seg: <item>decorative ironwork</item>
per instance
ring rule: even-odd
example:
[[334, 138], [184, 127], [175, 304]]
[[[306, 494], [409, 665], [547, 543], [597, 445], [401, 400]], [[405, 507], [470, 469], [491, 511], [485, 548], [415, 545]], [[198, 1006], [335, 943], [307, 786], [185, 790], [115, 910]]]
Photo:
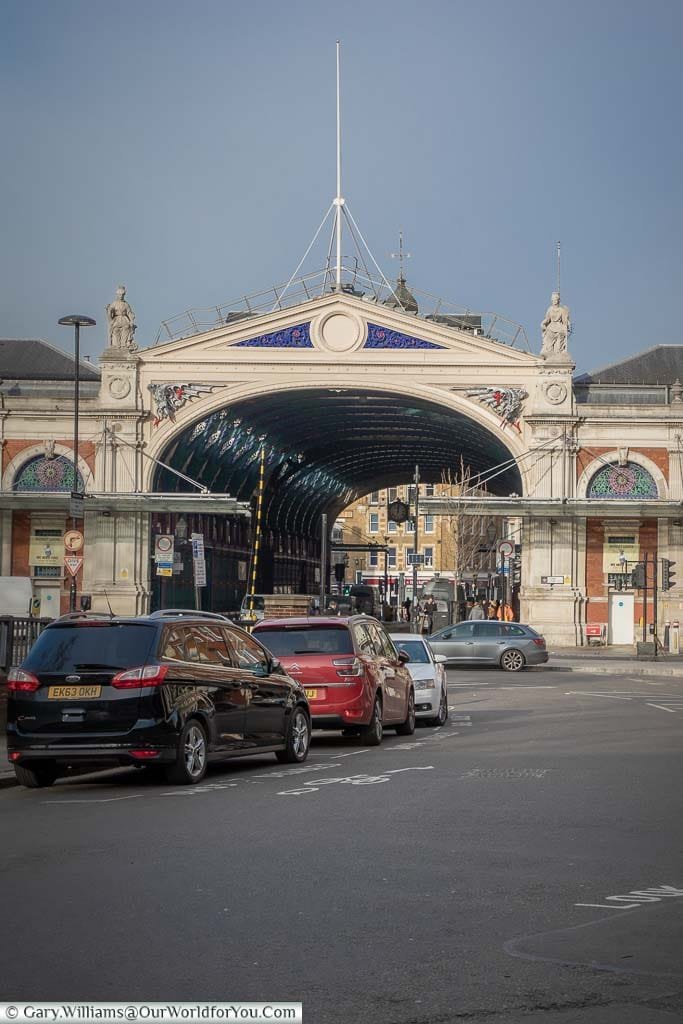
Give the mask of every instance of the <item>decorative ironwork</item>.
[[587, 492], [587, 498], [606, 499], [639, 500], [655, 499], [659, 497], [657, 485], [651, 474], [637, 463], [628, 462], [623, 467], [615, 463], [603, 466], [594, 474], [590, 481]]
[[156, 409], [156, 415], [153, 422], [155, 427], [163, 420], [168, 418], [171, 422], [175, 422], [176, 412], [187, 402], [210, 392], [218, 385], [206, 384], [179, 383], [175, 384], [165, 383], [163, 384], [149, 384], [148, 388], [152, 395]]
[[259, 336], [238, 342], [231, 347], [284, 348], [313, 348], [310, 336], [310, 324], [306, 323], [286, 328], [280, 331]]
[[368, 324], [368, 334], [365, 348], [372, 349], [442, 349], [443, 346], [407, 335], [378, 325]]
[[488, 406], [501, 417], [505, 425], [510, 424], [519, 430], [519, 420], [522, 410], [523, 401], [528, 397], [528, 392], [520, 388], [500, 388], [487, 387], [483, 388], [466, 390], [467, 397], [474, 397]]
[[73, 462], [65, 456], [48, 457], [44, 455], [40, 455], [29, 460], [21, 469], [14, 480], [13, 491], [32, 492], [44, 492], [77, 491], [83, 494], [84, 486], [82, 475], [78, 472], [76, 485], [74, 481], [74, 471]]

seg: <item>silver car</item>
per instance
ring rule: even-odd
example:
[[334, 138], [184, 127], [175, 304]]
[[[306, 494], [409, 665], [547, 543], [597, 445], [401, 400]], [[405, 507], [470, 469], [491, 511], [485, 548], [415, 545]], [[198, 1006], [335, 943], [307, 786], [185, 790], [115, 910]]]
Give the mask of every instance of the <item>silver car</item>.
[[435, 654], [445, 655], [448, 665], [475, 664], [497, 666], [509, 672], [517, 672], [528, 666], [545, 664], [549, 657], [545, 640], [530, 626], [514, 623], [491, 620], [476, 620], [463, 622], [441, 629], [427, 639]]
[[426, 641], [420, 634], [389, 634], [396, 649], [405, 652], [411, 657], [406, 666], [414, 682], [416, 719], [427, 719], [429, 725], [442, 726], [448, 718], [448, 705], [447, 678], [445, 668], [446, 658], [442, 655], [435, 655]]

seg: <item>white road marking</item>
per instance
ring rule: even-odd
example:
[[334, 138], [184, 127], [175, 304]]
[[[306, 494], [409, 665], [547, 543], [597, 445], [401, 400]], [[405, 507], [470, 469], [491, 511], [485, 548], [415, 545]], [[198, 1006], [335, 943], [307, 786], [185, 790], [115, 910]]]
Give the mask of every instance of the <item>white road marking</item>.
[[672, 713], [676, 713], [676, 709], [652, 703], [646, 702], [648, 706]]
[[589, 907], [595, 907], [603, 909], [634, 909], [642, 906], [647, 903], [659, 902], [664, 898], [672, 898], [683, 897], [683, 889], [668, 885], [661, 885], [657, 887], [651, 887], [641, 890], [632, 890], [628, 894], [604, 897], [606, 901], [613, 902], [600, 904], [586, 903], [575, 903], [574, 906]]
[[370, 748], [361, 749], [338, 755], [331, 755], [333, 756], [337, 756], [341, 758], [352, 756], [354, 756], [358, 754], [362, 754], [370, 752]]
[[92, 803], [106, 803], [139, 798], [145, 794], [134, 794], [125, 796], [106, 798], [91, 798], [61, 799], [41, 801], [44, 804], [69, 804]]
[[517, 684], [515, 685], [503, 685], [498, 688], [504, 689], [508, 689], [515, 690], [524, 688], [541, 689], [553, 689], [558, 687], [554, 683], [553, 685], [523, 684]]
[[569, 691], [564, 693], [567, 695], [589, 696], [606, 697], [616, 699], [629, 701], [633, 698], [631, 697], [620, 696], [615, 694], [596, 692], [576, 691]]
[[300, 788], [277, 792], [282, 796], [298, 796], [318, 792], [321, 786], [339, 784], [356, 786], [375, 785], [389, 782], [391, 775], [409, 771], [418, 771], [433, 770], [435, 766], [416, 766], [407, 768], [386, 771], [376, 776], [360, 774], [344, 777], [336, 777], [311, 780], [307, 782]]

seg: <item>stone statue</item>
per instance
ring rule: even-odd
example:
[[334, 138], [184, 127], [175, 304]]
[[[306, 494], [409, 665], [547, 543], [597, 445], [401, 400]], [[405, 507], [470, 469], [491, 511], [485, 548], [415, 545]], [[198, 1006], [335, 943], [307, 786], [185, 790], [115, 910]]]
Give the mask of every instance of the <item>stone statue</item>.
[[566, 353], [568, 337], [571, 330], [571, 324], [568, 307], [560, 304], [560, 292], [553, 292], [550, 304], [541, 325], [543, 340], [541, 355], [546, 356]]
[[117, 288], [117, 298], [106, 307], [106, 312], [110, 346], [115, 349], [135, 351], [138, 347], [134, 340], [134, 333], [136, 329], [135, 315], [130, 305], [125, 299], [126, 291], [125, 286], [121, 285]]

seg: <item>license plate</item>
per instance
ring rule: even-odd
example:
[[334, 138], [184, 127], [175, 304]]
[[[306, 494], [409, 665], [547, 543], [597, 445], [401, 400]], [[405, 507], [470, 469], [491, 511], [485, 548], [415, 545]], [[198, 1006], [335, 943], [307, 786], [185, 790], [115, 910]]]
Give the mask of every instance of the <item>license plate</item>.
[[52, 686], [48, 688], [48, 699], [70, 700], [73, 699], [92, 699], [100, 697], [102, 687], [99, 685], [87, 685], [77, 686], [74, 685], [70, 686]]
[[324, 699], [325, 694], [325, 690], [313, 689], [305, 689], [305, 694], [308, 700], [313, 700]]

